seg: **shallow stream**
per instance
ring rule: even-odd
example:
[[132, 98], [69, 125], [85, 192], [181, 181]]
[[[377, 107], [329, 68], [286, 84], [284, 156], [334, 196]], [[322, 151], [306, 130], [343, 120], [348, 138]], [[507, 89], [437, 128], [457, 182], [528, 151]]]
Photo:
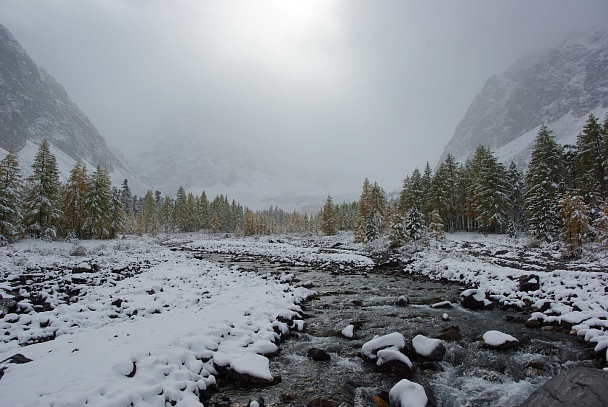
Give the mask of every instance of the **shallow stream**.
[[[295, 333], [280, 345], [281, 352], [271, 359], [271, 372], [281, 375], [283, 382], [269, 387], [243, 388], [230, 382], [219, 382], [218, 391], [205, 404], [211, 406], [244, 405], [251, 398], [262, 396], [267, 406], [338, 406], [378, 406], [376, 397], [387, 391], [402, 378], [390, 374], [376, 372], [373, 364], [360, 358], [361, 345], [375, 336], [399, 331], [409, 341], [418, 334], [434, 337], [447, 327], [457, 324], [463, 339], [445, 342], [447, 352], [443, 361], [432, 364], [415, 363], [414, 381], [424, 386], [430, 399], [428, 406], [518, 406], [540, 385], [563, 369], [578, 365], [594, 365], [591, 356], [579, 340], [565, 333], [526, 328], [523, 323], [528, 316], [496, 309], [479, 311], [466, 310], [458, 304], [459, 294], [468, 287], [404, 275], [398, 272], [346, 272], [336, 273], [304, 267], [287, 267], [258, 258], [238, 258], [228, 255], [204, 253], [204, 258], [228, 266], [234, 265], [276, 275], [287, 273], [296, 275], [292, 284], [312, 283], [316, 297], [302, 305], [305, 315], [306, 326], [303, 333]], [[484, 332], [496, 329], [516, 337], [521, 343], [517, 348], [505, 351], [488, 350], [481, 347], [479, 341]], [[331, 355], [330, 361], [314, 361], [306, 355], [311, 348], [322, 349]], [[356, 326], [354, 339], [346, 339], [335, 334], [351, 323]], [[452, 301], [452, 308], [438, 310], [429, 305], [443, 300]], [[397, 306], [399, 296], [408, 296], [410, 305]], [[514, 318], [517, 322], [505, 322]], [[445, 313], [449, 321], [443, 319]]]

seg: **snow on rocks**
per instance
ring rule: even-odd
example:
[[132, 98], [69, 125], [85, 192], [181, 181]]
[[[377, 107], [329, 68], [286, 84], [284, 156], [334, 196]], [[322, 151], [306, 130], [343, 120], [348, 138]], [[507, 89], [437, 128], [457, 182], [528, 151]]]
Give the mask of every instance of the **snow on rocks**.
[[345, 338], [349, 339], [353, 339], [354, 337], [354, 329], [355, 329], [354, 325], [350, 324], [344, 328], [340, 331], [340, 335]]
[[401, 351], [405, 346], [405, 338], [401, 333], [395, 332], [389, 334], [377, 337], [363, 344], [361, 349], [361, 353], [363, 357], [369, 360], [376, 360], [378, 351], [384, 349], [388, 349], [392, 350]]
[[428, 337], [421, 335], [416, 335], [412, 340], [412, 345], [417, 356], [430, 361], [438, 361], [442, 360], [446, 352], [446, 348], [442, 341], [439, 339], [428, 338]]
[[328, 268], [336, 268], [340, 270], [357, 267], [362, 268], [372, 268], [375, 264], [369, 257], [349, 250], [334, 248], [330, 250], [320, 247], [302, 247], [282, 241], [265, 242], [251, 238], [244, 239], [224, 239], [220, 240], [206, 239], [197, 239], [183, 245], [192, 250], [197, 250], [245, 256], [263, 256], [268, 258], [272, 261], [283, 262], [296, 265], [310, 264]]
[[389, 403], [391, 407], [426, 407], [428, 400], [428, 398], [424, 389], [421, 385], [410, 381], [406, 379], [403, 379], [392, 387], [389, 393]]
[[483, 337], [482, 346], [486, 347], [491, 349], [502, 350], [510, 349], [519, 345], [519, 341], [515, 337], [496, 330], [491, 330], [484, 333]]
[[413, 375], [414, 366], [408, 357], [399, 351], [392, 349], [382, 349], [377, 352], [376, 366], [376, 370], [383, 372], [388, 372], [402, 377], [411, 378]]
[[[0, 249], [0, 272], [3, 278], [2, 291], [13, 296], [12, 283], [40, 276], [36, 270], [46, 270], [54, 278], [43, 280], [53, 308], [35, 313], [29, 292], [23, 290], [20, 309], [0, 319], [0, 368], [4, 372], [0, 385], [0, 405], [70, 406], [83, 404], [116, 406], [147, 405], [200, 405], [199, 396], [214, 387], [218, 375], [230, 372], [240, 380], [259, 381], [266, 384], [278, 380], [269, 370], [266, 356], [276, 352], [279, 339], [290, 332], [288, 323], [277, 320], [280, 315], [296, 327], [301, 309], [296, 305], [313, 293], [301, 287], [292, 287], [249, 271], [237, 270], [194, 258], [184, 251], [172, 251], [144, 238], [127, 242], [82, 242], [95, 263], [101, 265], [101, 271], [78, 274], [93, 279], [77, 286], [70, 282], [71, 269], [84, 261], [69, 256], [70, 244], [61, 242], [44, 243], [25, 241]], [[69, 301], [57, 293], [58, 281], [68, 281], [68, 287], [78, 288], [77, 301]], [[13, 364], [6, 360], [17, 351], [33, 361], [25, 364]], [[135, 262], [140, 265], [138, 273], [131, 273], [127, 268]], [[124, 275], [111, 272], [123, 268], [130, 272]], [[3, 255], [10, 249], [11, 256]], [[39, 338], [50, 339], [39, 343]]]
[[[563, 330], [570, 330], [594, 346], [594, 350], [599, 353], [608, 349], [608, 328], [605, 316], [598, 316], [598, 312], [608, 314], [608, 296], [605, 288], [608, 284], [608, 273], [603, 272], [608, 265], [608, 256], [604, 254], [596, 255], [596, 259], [590, 261], [564, 262], [559, 263], [547, 258], [561, 258], [559, 251], [551, 252], [549, 248], [529, 248], [524, 239], [519, 240], [500, 235], [484, 235], [469, 233], [448, 234], [443, 249], [431, 247], [416, 256], [405, 269], [406, 272], [423, 275], [433, 279], [443, 279], [472, 285], [485, 293], [490, 300], [502, 307], [534, 310], [526, 327], [540, 327], [544, 325], [563, 325]], [[486, 254], [505, 250], [509, 253], [520, 253], [520, 257], [512, 255], [506, 267], [504, 255], [498, 260]], [[552, 263], [545, 268], [546, 262]], [[532, 268], [536, 273], [530, 274]]]
[[461, 305], [465, 308], [474, 309], [483, 309], [493, 304], [487, 299], [484, 291], [479, 289], [467, 289], [461, 293], [460, 298]]

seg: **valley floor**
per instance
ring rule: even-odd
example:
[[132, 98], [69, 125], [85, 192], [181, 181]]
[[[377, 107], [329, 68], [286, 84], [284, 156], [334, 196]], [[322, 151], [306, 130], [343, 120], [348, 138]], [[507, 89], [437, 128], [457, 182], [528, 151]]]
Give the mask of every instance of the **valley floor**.
[[[0, 249], [0, 405], [13, 406], [91, 405], [102, 406], [164, 406], [169, 401], [183, 406], [200, 405], [199, 395], [214, 385], [218, 366], [263, 380], [274, 380], [265, 356], [274, 353], [280, 337], [303, 327], [299, 303], [314, 293], [291, 282], [289, 273], [273, 276], [233, 266], [227, 267], [198, 258], [190, 249], [262, 257], [287, 264], [312, 266], [334, 272], [356, 268], [373, 271], [372, 254], [379, 248], [353, 244], [350, 233], [332, 237], [292, 236], [237, 239], [195, 234], [146, 238], [129, 237], [114, 241], [48, 242], [26, 240]], [[535, 311], [530, 316], [544, 325], [567, 326], [593, 345], [596, 352], [605, 355], [608, 344], [608, 272], [608, 256], [571, 263], [562, 261], [558, 253], [525, 246], [525, 240], [473, 234], [451, 234], [446, 241], [413, 254], [405, 252], [398, 255], [406, 264], [405, 272], [471, 284], [485, 291], [491, 300], [503, 306], [527, 307]], [[518, 277], [531, 274], [538, 276], [539, 289], [521, 292]]]

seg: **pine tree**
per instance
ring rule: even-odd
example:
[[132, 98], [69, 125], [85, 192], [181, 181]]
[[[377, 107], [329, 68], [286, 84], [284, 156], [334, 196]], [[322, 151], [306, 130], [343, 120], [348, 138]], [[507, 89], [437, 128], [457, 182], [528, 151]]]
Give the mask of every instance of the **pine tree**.
[[337, 231], [337, 222], [336, 209], [334, 206], [332, 196], [328, 195], [327, 199], [322, 211], [321, 218], [321, 229], [326, 236], [335, 235]]
[[142, 232], [155, 236], [159, 233], [160, 227], [158, 221], [155, 198], [151, 190], [147, 190], [143, 203], [140, 209], [141, 216], [140, 216], [139, 220], [142, 224], [140, 226]]
[[87, 174], [86, 165], [78, 161], [70, 172], [70, 176], [63, 191], [63, 209], [64, 233], [67, 235], [72, 235], [78, 238], [82, 238], [83, 227], [85, 223], [87, 214], [86, 210], [87, 180], [88, 176]]
[[8, 242], [12, 242], [19, 238], [23, 233], [21, 208], [23, 203], [23, 186], [18, 158], [10, 148], [7, 156], [0, 161], [0, 246]]
[[506, 228], [509, 210], [509, 195], [506, 170], [502, 164], [497, 162], [496, 158], [489, 149], [480, 146], [476, 153], [475, 159], [480, 160], [474, 164], [477, 171], [477, 175], [474, 184], [472, 199], [476, 215], [475, 221], [477, 222], [479, 230], [486, 232], [501, 232]]
[[430, 213], [431, 218], [431, 222], [429, 226], [429, 237], [437, 241], [441, 241], [445, 239], [445, 235], [444, 226], [442, 219], [438, 211], [436, 210]]
[[110, 223], [110, 232], [109, 236], [111, 239], [115, 238], [117, 234], [123, 233], [125, 229], [126, 218], [126, 214], [124, 210], [123, 203], [121, 199], [121, 191], [114, 187], [112, 190], [111, 206]]
[[218, 214], [215, 210], [212, 214], [210, 224], [210, 229], [211, 233], [216, 233], [220, 231], [221, 230], [221, 226], [220, 219]]
[[405, 221], [405, 226], [407, 237], [414, 242], [417, 251], [417, 242], [423, 238], [425, 230], [423, 217], [421, 213], [418, 209], [414, 208], [409, 211]]
[[542, 241], [550, 242], [555, 240], [560, 236], [561, 224], [558, 214], [560, 198], [563, 192], [564, 170], [562, 156], [562, 149], [555, 141], [549, 130], [542, 124], [536, 139], [527, 173], [525, 177], [526, 190], [524, 195], [525, 201], [525, 209], [530, 233], [533, 237]]
[[111, 209], [112, 199], [111, 184], [107, 170], [97, 166], [96, 170], [92, 174], [88, 181], [86, 199], [87, 217], [84, 225], [90, 238], [98, 238], [100, 239], [109, 237], [111, 226]]
[[524, 202], [525, 185], [523, 180], [523, 176], [517, 167], [515, 163], [511, 162], [507, 174], [508, 196], [510, 197], [509, 204], [509, 213], [508, 218], [510, 234], [513, 238], [518, 231], [524, 230], [525, 225]]
[[160, 225], [164, 233], [168, 233], [173, 232], [173, 217], [174, 205], [173, 201], [170, 196], [166, 195], [163, 202], [160, 213]]
[[406, 234], [405, 225], [403, 215], [399, 211], [395, 211], [393, 214], [389, 235], [390, 247], [394, 248], [403, 246], [403, 245], [407, 239]]
[[251, 210], [247, 210], [244, 221], [244, 236], [250, 236], [256, 234], [255, 216], [253, 212]]
[[24, 219], [26, 230], [29, 234], [39, 238], [50, 239], [56, 239], [61, 216], [60, 203], [60, 198], [61, 184], [59, 180], [59, 173], [55, 156], [51, 153], [49, 143], [45, 140], [43, 140], [35, 157], [32, 165], [33, 173], [28, 179], [27, 192], [25, 202], [25, 212]]
[[367, 177], [365, 179], [362, 188], [362, 190], [358, 206], [358, 213], [357, 222], [355, 230], [355, 240], [358, 242], [364, 242], [367, 240], [366, 235], [367, 224], [369, 223], [372, 217], [373, 208], [371, 200], [372, 192], [372, 187]]
[[440, 164], [433, 178], [432, 183], [430, 196], [432, 208], [438, 211], [444, 223], [449, 231], [456, 230], [459, 226], [458, 193], [458, 188], [459, 168], [452, 155], [448, 154], [445, 161]]
[[595, 234], [595, 240], [598, 245], [604, 250], [608, 248], [608, 198], [602, 207], [601, 211], [599, 215], [593, 222], [593, 227]]
[[132, 205], [129, 209], [129, 211], [126, 215], [124, 231], [127, 234], [137, 234], [137, 223], [133, 209]]
[[123, 205], [123, 209], [125, 213], [129, 213], [129, 209], [132, 207], [133, 203], [133, 197], [130, 189], [128, 185], [128, 180], [124, 179], [121, 189], [120, 194], [120, 198]]
[[189, 220], [187, 197], [185, 190], [181, 185], [178, 189], [175, 203], [176, 219], [175, 219], [177, 227], [180, 232], [188, 232]]
[[566, 193], [561, 202], [561, 208], [559, 215], [563, 222], [563, 227], [561, 235], [561, 239], [564, 244], [566, 252], [569, 256], [577, 258], [581, 256], [583, 245], [589, 232], [589, 215], [588, 207], [584, 202], [583, 196], [570, 196]]
[[606, 166], [608, 158], [606, 148], [606, 141], [600, 124], [595, 116], [591, 113], [581, 133], [577, 139], [575, 166], [576, 186], [578, 189], [578, 194], [585, 197], [585, 201], [594, 210], [599, 210], [603, 202], [607, 197], [607, 175]]

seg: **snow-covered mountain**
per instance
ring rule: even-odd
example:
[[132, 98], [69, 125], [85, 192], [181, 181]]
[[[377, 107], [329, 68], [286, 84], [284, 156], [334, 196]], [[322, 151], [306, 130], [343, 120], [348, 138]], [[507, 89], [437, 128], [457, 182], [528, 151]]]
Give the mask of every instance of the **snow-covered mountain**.
[[542, 122], [546, 124], [560, 143], [573, 143], [591, 112], [602, 120], [608, 109], [608, 27], [585, 38], [567, 41], [562, 45], [542, 54], [528, 55], [519, 59], [503, 75], [495, 75], [489, 78], [470, 106], [465, 116], [457, 127], [452, 139], [445, 148], [441, 160], [450, 152], [461, 163], [472, 155], [476, 147], [481, 144], [491, 148], [503, 162], [513, 161], [524, 166], [529, 160], [533, 142]]
[[352, 180], [330, 179], [303, 174], [286, 166], [276, 166], [267, 162], [268, 153], [280, 155], [282, 150], [278, 147], [252, 148], [223, 135], [220, 131], [214, 131], [196, 111], [179, 114], [163, 122], [156, 132], [154, 139], [148, 150], [143, 152], [138, 163], [138, 168], [146, 183], [167, 194], [174, 195], [179, 186], [198, 195], [204, 191], [211, 200], [219, 194], [227, 195], [230, 200], [234, 199], [252, 209], [266, 209], [272, 205], [290, 211], [294, 209], [309, 212], [317, 212], [330, 193], [336, 203], [353, 200], [358, 197], [347, 192], [358, 192], [360, 179], [352, 186]]
[[105, 166], [109, 171], [114, 184], [119, 186], [126, 177], [133, 190], [139, 193], [145, 191], [145, 186], [140, 180], [134, 168], [121, 153], [109, 146], [88, 118], [69, 97], [66, 91], [52, 76], [36, 65], [7, 29], [0, 24], [0, 158], [4, 157], [10, 147], [18, 154], [23, 172], [27, 174], [38, 146], [44, 138], [51, 144], [51, 149], [57, 158], [62, 177], [66, 179], [74, 163], [78, 160], [83, 161], [91, 171], [98, 165]]

